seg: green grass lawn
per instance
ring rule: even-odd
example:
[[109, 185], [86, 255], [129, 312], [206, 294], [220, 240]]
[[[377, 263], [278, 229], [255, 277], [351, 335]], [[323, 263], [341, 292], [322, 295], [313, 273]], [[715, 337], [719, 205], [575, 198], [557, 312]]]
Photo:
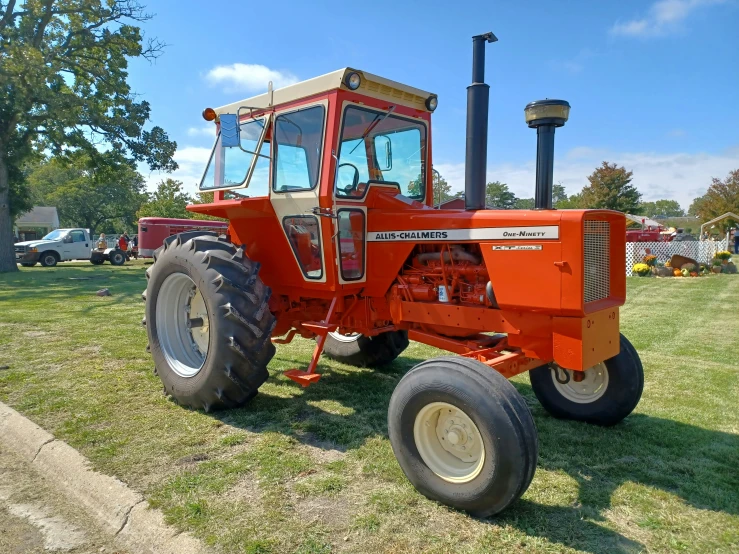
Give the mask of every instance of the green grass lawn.
[[[280, 375], [284, 370], [306, 365], [314, 344], [303, 339], [279, 348], [270, 366], [271, 377], [251, 404], [242, 409], [212, 414], [184, 410], [165, 398], [146, 349], [146, 332], [139, 324], [143, 313], [144, 265], [139, 262], [119, 268], [64, 263], [53, 269], [33, 268], [0, 277], [0, 366], [0, 398], [82, 452], [100, 471], [115, 475], [146, 494], [152, 506], [162, 509], [171, 523], [194, 534], [223, 552], [572, 552], [739, 552], [739, 276], [723, 275], [692, 279], [628, 279], [628, 303], [622, 312], [623, 331], [641, 354], [646, 373], [644, 396], [634, 415], [610, 430], [553, 419], [538, 406], [525, 374], [514, 381], [532, 409], [539, 432], [540, 456], [536, 478], [522, 500], [497, 518], [478, 520], [425, 499], [409, 485], [396, 462], [387, 438], [386, 409], [394, 386], [408, 369], [440, 352], [414, 342], [400, 359], [382, 371], [361, 370], [323, 359], [320, 383], [305, 390]], [[96, 297], [94, 292], [109, 287], [112, 297]]]

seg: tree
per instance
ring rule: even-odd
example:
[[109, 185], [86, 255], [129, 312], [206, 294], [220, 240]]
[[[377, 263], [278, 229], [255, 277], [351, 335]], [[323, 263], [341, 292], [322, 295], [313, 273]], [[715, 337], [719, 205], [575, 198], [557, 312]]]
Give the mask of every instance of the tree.
[[553, 207], [558, 208], [561, 203], [568, 201], [568, 196], [564, 186], [559, 183], [553, 185], [553, 191], [552, 195]]
[[[565, 188], [560, 184], [554, 184], [552, 194], [552, 203], [554, 208], [564, 207], [559, 205], [567, 201], [568, 199]], [[516, 198], [515, 203], [515, 209], [534, 209], [535, 205], [535, 198]]]
[[517, 209], [534, 209], [535, 205], [535, 198], [517, 198], [514, 207]]
[[555, 206], [558, 209], [582, 209], [586, 208], [584, 203], [582, 191], [580, 193], [574, 194], [559, 200]]
[[[712, 178], [712, 183], [709, 187], [705, 195], [694, 200], [689, 210], [695, 215], [705, 221], [715, 218], [728, 212], [739, 213], [739, 168], [730, 172], [727, 177], [723, 180], [716, 178]], [[727, 220], [722, 224], [725, 229], [732, 225], [739, 223]]]
[[624, 168], [604, 161], [588, 178], [590, 184], [582, 190], [582, 202], [588, 208], [609, 209], [634, 214], [639, 213], [639, 206], [641, 194], [631, 183], [633, 173]]
[[485, 199], [486, 205], [494, 208], [513, 209], [516, 204], [516, 198], [515, 194], [509, 191], [507, 184], [496, 181], [487, 183]]
[[41, 152], [65, 156], [81, 150], [92, 158], [99, 156], [99, 146], [138, 161], [144, 161], [153, 169], [174, 170], [177, 166], [172, 157], [177, 146], [160, 127], [144, 130], [150, 114], [149, 102], [138, 100], [127, 83], [128, 58], [154, 59], [162, 53], [163, 45], [155, 39], [144, 41], [140, 28], [135, 24], [151, 19], [137, 0], [0, 0], [0, 143], [0, 272], [17, 270], [12, 243], [12, 214], [19, 213], [18, 200], [29, 193], [25, 187], [23, 168], [33, 156]]
[[648, 217], [652, 217], [656, 216], [661, 217], [685, 217], [685, 212], [677, 201], [664, 199], [651, 202], [641, 202], [640, 207], [641, 213]]
[[137, 213], [137, 218], [151, 217], [179, 218], [184, 219], [191, 218], [191, 213], [186, 210], [186, 207], [192, 200], [190, 196], [182, 191], [183, 182], [169, 178], [159, 183], [157, 189], [154, 193], [147, 195], [148, 198]]
[[[435, 205], [437, 205], [455, 197], [451, 193], [451, 187], [439, 172], [435, 171], [432, 174], [433, 197], [431, 202]], [[421, 181], [421, 174], [419, 174], [416, 179], [410, 182], [408, 190], [410, 195], [419, 196], [422, 194], [423, 184]]]
[[27, 182], [32, 195], [40, 203], [56, 206], [62, 226], [78, 226], [90, 229], [91, 235], [100, 230], [108, 231], [113, 228], [124, 230], [133, 226], [136, 219], [136, 213], [146, 198], [144, 178], [136, 171], [134, 162], [126, 160], [117, 153], [110, 151], [93, 157], [83, 152], [77, 152], [64, 157], [55, 157], [37, 167], [28, 177]]

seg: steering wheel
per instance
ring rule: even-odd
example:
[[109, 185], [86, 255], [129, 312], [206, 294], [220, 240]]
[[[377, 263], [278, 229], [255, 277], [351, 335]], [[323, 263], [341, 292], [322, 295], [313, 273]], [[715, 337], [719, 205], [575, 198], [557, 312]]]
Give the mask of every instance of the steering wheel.
[[343, 188], [337, 187], [338, 188], [348, 195], [352, 194], [357, 188], [359, 183], [359, 172], [358, 167], [353, 164], [348, 162], [345, 162], [338, 165], [337, 170], [337, 175], [339, 169], [344, 166], [348, 166], [354, 169], [355, 173], [354, 172], [355, 177], [352, 183]]

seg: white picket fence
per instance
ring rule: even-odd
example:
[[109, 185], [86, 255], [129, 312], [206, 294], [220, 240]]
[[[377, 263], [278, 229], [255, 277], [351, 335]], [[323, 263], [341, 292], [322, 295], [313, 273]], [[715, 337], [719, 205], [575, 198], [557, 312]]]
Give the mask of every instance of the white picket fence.
[[657, 242], [626, 242], [626, 275], [631, 277], [634, 264], [641, 262], [646, 255], [656, 255], [659, 262], [664, 262], [668, 260], [675, 254], [682, 255], [694, 259], [700, 263], [709, 263], [718, 251], [728, 250], [728, 239], [718, 241], [709, 240], [703, 241]]

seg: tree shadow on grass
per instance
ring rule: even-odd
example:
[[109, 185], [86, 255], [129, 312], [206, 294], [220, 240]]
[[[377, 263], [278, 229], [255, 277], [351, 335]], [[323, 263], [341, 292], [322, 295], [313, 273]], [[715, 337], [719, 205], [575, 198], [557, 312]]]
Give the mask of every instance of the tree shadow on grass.
[[[739, 514], [739, 436], [641, 414], [634, 414], [615, 427], [608, 428], [554, 419], [541, 408], [528, 384], [514, 383], [531, 408], [538, 428], [540, 445], [539, 468], [564, 472], [578, 482], [578, 501], [571, 506], [546, 506], [523, 499], [491, 521], [497, 524], [514, 526], [529, 534], [586, 551], [596, 543], [599, 551], [628, 552], [639, 550], [644, 547], [594, 522], [606, 519], [602, 512], [610, 508], [612, 495], [624, 483], [632, 482], [663, 490], [678, 496], [696, 508]], [[321, 444], [340, 450], [355, 450], [372, 437], [387, 437], [387, 409], [394, 386], [408, 370], [423, 360], [402, 357], [380, 371], [342, 370], [341, 366], [322, 364], [318, 367], [323, 376], [318, 384], [302, 390], [295, 384], [296, 394], [289, 398], [260, 394], [246, 408], [213, 414], [228, 424], [253, 431], [277, 431], [314, 446]], [[300, 367], [304, 360], [277, 355], [276, 362]], [[339, 405], [346, 415], [330, 413], [320, 406], [327, 401]]]

